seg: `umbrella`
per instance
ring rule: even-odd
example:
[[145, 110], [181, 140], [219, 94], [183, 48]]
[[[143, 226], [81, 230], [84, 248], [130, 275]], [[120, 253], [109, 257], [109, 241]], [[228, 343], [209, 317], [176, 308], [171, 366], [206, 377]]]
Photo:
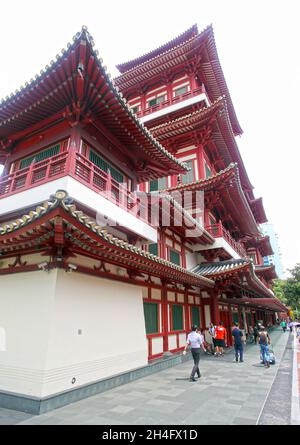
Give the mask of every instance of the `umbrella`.
[[291, 321], [290, 326], [294, 326], [292, 327], [296, 326], [300, 326], [300, 322], [292, 322]]

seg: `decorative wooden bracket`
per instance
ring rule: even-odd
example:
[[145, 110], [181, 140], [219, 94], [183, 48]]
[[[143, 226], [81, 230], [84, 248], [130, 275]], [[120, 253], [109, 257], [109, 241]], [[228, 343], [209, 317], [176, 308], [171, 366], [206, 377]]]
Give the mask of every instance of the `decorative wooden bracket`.
[[99, 271], [103, 270], [106, 273], [110, 273], [110, 270], [107, 269], [105, 265], [104, 261], [100, 261], [100, 262], [99, 266], [95, 266], [94, 264], [94, 269], [95, 271]]
[[26, 265], [27, 263], [27, 261], [22, 262], [21, 259], [21, 255], [17, 255], [14, 263], [12, 264], [8, 264], [9, 268], [14, 268], [18, 265], [21, 266], [21, 267]]

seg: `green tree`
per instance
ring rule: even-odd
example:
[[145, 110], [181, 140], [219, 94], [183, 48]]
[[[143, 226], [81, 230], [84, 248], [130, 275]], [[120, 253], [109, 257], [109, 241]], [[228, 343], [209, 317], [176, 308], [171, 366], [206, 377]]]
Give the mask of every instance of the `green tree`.
[[300, 311], [300, 263], [297, 263], [293, 269], [288, 270], [291, 276], [285, 280], [277, 279], [274, 283], [273, 289], [276, 296], [285, 304], [293, 309], [296, 313]]

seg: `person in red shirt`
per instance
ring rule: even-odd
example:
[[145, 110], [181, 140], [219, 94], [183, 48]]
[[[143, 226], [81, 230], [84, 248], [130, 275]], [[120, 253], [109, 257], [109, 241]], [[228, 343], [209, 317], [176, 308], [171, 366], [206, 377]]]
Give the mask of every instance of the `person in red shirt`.
[[224, 326], [222, 320], [215, 329], [215, 338], [216, 350], [216, 354], [214, 355], [218, 355], [220, 356], [224, 354], [224, 352], [223, 348], [226, 346], [227, 342], [227, 332]]

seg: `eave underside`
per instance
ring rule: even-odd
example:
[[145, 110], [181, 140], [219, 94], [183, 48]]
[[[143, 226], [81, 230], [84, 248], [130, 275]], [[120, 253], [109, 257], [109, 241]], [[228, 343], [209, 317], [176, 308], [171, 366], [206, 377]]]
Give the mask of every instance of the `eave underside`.
[[65, 119], [72, 125], [91, 125], [109, 130], [120, 144], [128, 150], [132, 159], [138, 161], [136, 166], [144, 171], [143, 181], [147, 176], [159, 177], [164, 169], [173, 174], [186, 171], [185, 166], [167, 151], [149, 132], [131, 110], [122, 95], [115, 86], [93, 47], [92, 38], [85, 29], [74, 37], [74, 42], [67, 50], [63, 50], [63, 55], [57, 57], [57, 61], [52, 63], [38, 76], [19, 91], [0, 104], [0, 159], [13, 148], [19, 134], [52, 116], [57, 116], [57, 119]]
[[215, 283], [211, 280], [192, 273], [170, 262], [157, 257], [113, 236], [103, 229], [92, 219], [82, 212], [77, 210], [64, 191], [58, 191], [53, 198], [29, 213], [14, 221], [0, 226], [0, 252], [2, 257], [11, 257], [19, 255], [24, 251], [33, 253], [45, 251], [55, 259], [59, 256], [69, 257], [75, 254], [79, 254], [118, 265], [130, 269], [131, 273], [152, 275], [166, 281], [205, 288], [213, 287]]

